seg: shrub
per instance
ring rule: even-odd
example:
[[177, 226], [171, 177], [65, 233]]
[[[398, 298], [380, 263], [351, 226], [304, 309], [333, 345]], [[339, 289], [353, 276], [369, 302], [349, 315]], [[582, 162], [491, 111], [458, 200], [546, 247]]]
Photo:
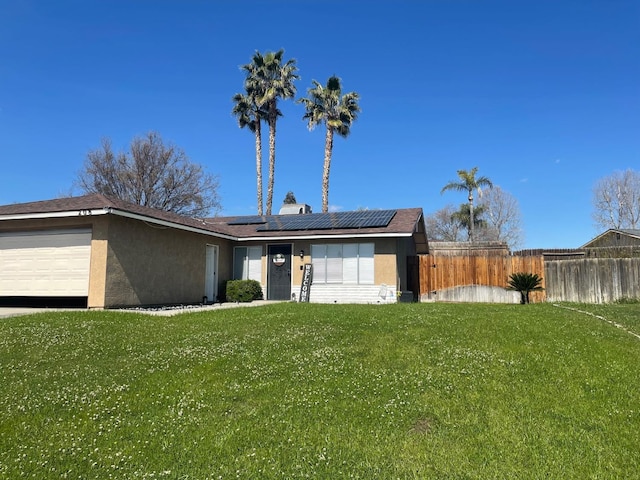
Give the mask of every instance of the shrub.
[[226, 300], [232, 302], [250, 302], [254, 300], [260, 300], [263, 298], [263, 294], [261, 286], [259, 282], [255, 280], [231, 280], [226, 283]]
[[521, 272], [511, 274], [510, 276], [507, 289], [520, 292], [521, 298], [520, 304], [529, 304], [529, 295], [531, 291], [540, 291], [544, 289], [540, 286], [543, 279], [536, 274], [522, 272]]

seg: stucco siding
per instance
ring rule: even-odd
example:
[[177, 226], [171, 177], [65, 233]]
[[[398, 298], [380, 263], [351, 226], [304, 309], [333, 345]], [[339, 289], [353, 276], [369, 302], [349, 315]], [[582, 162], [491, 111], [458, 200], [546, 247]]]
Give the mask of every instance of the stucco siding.
[[[134, 220], [119, 217], [111, 218], [108, 233], [108, 245], [105, 296], [104, 307], [183, 303], [196, 303], [202, 301], [205, 289], [205, 266], [206, 244], [221, 245], [228, 242], [204, 235], [173, 229], [160, 227]], [[225, 262], [220, 248], [219, 266]]]
[[108, 250], [108, 226], [109, 224], [107, 216], [95, 217], [93, 222], [91, 248], [90, 274], [89, 281], [89, 293], [87, 301], [88, 308], [100, 309], [105, 307], [106, 272], [107, 268]]
[[375, 243], [374, 270], [375, 285], [386, 285], [395, 289], [398, 282], [397, 257], [397, 244], [396, 239], [377, 239]]

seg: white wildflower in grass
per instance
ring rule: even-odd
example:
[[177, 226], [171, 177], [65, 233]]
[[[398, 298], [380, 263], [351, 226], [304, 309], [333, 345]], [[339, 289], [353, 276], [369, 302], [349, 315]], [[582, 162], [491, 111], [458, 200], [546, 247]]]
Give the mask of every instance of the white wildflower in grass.
[[[528, 307], [497, 305], [398, 304], [381, 306], [281, 304], [252, 309], [230, 309], [157, 318], [130, 312], [61, 312], [6, 319], [0, 322], [0, 479], [29, 478], [227, 479], [232, 478], [604, 478], [634, 478], [640, 469], [637, 447], [640, 442], [640, 377], [635, 373], [640, 360], [640, 341], [594, 318], [540, 303]], [[631, 330], [640, 329], [636, 305], [593, 306], [592, 314], [611, 316]]]

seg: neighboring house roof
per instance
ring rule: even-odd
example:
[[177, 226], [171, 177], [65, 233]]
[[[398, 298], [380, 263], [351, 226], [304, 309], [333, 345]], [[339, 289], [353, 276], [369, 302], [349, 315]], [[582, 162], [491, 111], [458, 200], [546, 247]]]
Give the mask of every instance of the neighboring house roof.
[[638, 238], [640, 238], [640, 229], [621, 229], [619, 231], [625, 234]]
[[616, 233], [628, 236], [640, 240], [640, 229], [610, 229], [597, 236], [579, 248], [588, 248], [595, 243], [600, 239], [607, 235], [612, 233]]
[[[66, 217], [112, 214], [128, 217], [238, 241], [303, 238], [308, 239], [319, 238], [390, 237], [408, 237], [413, 236], [419, 253], [426, 253], [428, 249], [422, 208], [398, 209], [390, 212], [391, 217], [387, 224], [380, 226], [291, 230], [261, 230], [261, 226], [269, 220], [274, 221], [284, 218], [290, 219], [293, 215], [276, 215], [261, 217], [251, 216], [215, 217], [203, 219], [197, 219], [134, 204], [99, 194], [93, 194], [77, 197], [68, 197], [50, 200], [0, 206], [0, 220]], [[313, 219], [325, 214], [311, 214], [301, 214], [306, 218]], [[349, 212], [338, 212], [332, 215], [339, 217]], [[251, 219], [252, 223], [243, 223], [242, 219]]]

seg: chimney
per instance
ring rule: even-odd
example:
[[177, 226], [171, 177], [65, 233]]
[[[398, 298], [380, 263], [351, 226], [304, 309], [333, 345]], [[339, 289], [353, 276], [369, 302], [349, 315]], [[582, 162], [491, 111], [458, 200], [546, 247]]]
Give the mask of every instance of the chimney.
[[307, 214], [312, 213], [311, 205], [303, 204], [295, 204], [283, 204], [279, 211], [280, 216], [281, 215]]

